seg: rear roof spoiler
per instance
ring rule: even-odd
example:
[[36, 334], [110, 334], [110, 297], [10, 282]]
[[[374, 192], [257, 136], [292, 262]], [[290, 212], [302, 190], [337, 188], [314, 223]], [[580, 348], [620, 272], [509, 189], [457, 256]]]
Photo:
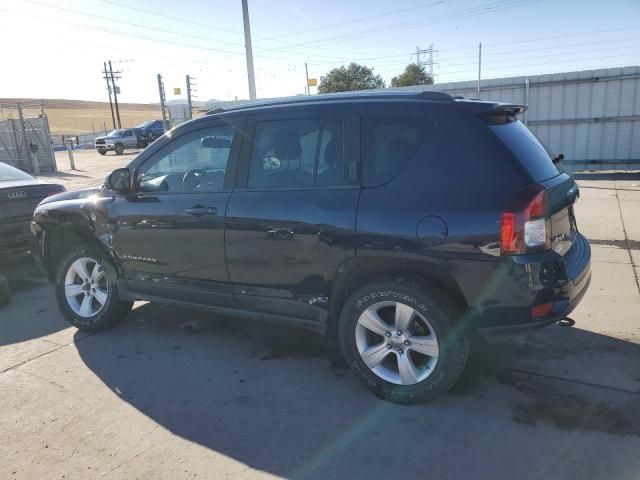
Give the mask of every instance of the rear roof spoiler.
[[514, 104], [468, 99], [456, 98], [455, 101], [459, 104], [470, 110], [477, 115], [487, 114], [491, 112], [499, 114], [506, 114], [517, 115], [526, 111], [528, 107], [521, 104]]
[[524, 113], [528, 107], [524, 105], [474, 100], [462, 99], [456, 99], [457, 103], [472, 111], [475, 114], [490, 124], [501, 124], [513, 122], [519, 114]]

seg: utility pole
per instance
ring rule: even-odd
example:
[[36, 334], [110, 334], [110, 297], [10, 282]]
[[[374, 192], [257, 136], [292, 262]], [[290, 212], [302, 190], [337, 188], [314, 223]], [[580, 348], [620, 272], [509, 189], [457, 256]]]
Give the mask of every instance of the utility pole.
[[168, 130], [168, 126], [167, 122], [165, 106], [165, 94], [164, 87], [161, 74], [157, 74], [157, 77], [159, 92], [161, 108], [163, 121], [164, 130]]
[[22, 107], [20, 103], [17, 103], [17, 108], [19, 117], [20, 125], [23, 135], [23, 142], [26, 159], [33, 169], [33, 171], [37, 176], [40, 172], [39, 165], [37, 157], [33, 156], [30, 147], [31, 147], [27, 128], [25, 123], [24, 118]]
[[[121, 77], [115, 77], [110, 59], [108, 63], [110, 73], [111, 81], [113, 89], [115, 108], [118, 128], [122, 128], [121, 122], [118, 102], [117, 95], [117, 88], [115, 82], [115, 78], [119, 78]], [[116, 74], [122, 73], [117, 71]]]
[[111, 93], [111, 87], [106, 62], [104, 62], [104, 67], [103, 74], [104, 72], [104, 77], [103, 77], [106, 81], [108, 93], [110, 107], [113, 125], [113, 128], [116, 129], [116, 124], [113, 105]]
[[[193, 118], [192, 115], [192, 85], [194, 85], [192, 82], [193, 78], [188, 75], [186, 75], [187, 96], [188, 110], [188, 117], [189, 119]], [[197, 91], [194, 88], [193, 91]]]
[[306, 82], [305, 93], [308, 95], [310, 95], [309, 81], [308, 70], [308, 66], [306, 62], [305, 61], [305, 66]]
[[250, 28], [248, 5], [247, 0], [242, 0], [243, 19], [244, 27], [245, 44], [247, 68], [249, 91], [250, 100], [256, 100], [256, 91], [254, 70]]
[[482, 48], [482, 44], [480, 41], [479, 46], [478, 66], [478, 73], [477, 90], [478, 95], [480, 92], [481, 71]]

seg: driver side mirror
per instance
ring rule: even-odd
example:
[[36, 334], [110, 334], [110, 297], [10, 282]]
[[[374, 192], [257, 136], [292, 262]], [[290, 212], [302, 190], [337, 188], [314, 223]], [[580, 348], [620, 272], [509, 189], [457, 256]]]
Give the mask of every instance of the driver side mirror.
[[105, 185], [111, 190], [118, 193], [125, 194], [130, 192], [131, 188], [131, 171], [127, 168], [121, 168], [113, 171], [106, 177], [105, 181]]

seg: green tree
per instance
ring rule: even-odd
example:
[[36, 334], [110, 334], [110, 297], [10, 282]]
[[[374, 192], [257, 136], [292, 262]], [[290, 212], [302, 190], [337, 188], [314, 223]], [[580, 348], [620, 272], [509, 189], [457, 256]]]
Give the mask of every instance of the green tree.
[[419, 85], [429, 85], [434, 83], [433, 77], [427, 73], [424, 67], [413, 62], [412, 64], [407, 65], [403, 73], [398, 76], [392, 78], [391, 83], [392, 87], [397, 87]]
[[352, 63], [347, 66], [341, 66], [330, 71], [326, 76], [322, 77], [318, 90], [319, 93], [325, 93], [349, 91], [385, 88], [385, 83], [381, 76], [373, 74], [373, 69], [356, 63]]

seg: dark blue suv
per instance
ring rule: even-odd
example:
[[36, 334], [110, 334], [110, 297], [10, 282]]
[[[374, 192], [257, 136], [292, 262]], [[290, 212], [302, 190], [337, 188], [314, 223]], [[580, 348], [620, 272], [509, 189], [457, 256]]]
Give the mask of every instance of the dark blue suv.
[[579, 188], [518, 118], [524, 106], [453, 98], [436, 92], [363, 92], [281, 100], [219, 110], [179, 126], [146, 149], [126, 167], [113, 172], [94, 197], [65, 194], [52, 197], [37, 208], [32, 226], [34, 249], [54, 281], [59, 307], [72, 325], [91, 332], [109, 327], [124, 318], [135, 300], [168, 303], [312, 329], [339, 341], [344, 356], [362, 383], [382, 397], [404, 404], [424, 400], [451, 388], [466, 364], [471, 335], [515, 331], [547, 325], [564, 318], [579, 302], [590, 283], [590, 247], [578, 230], [573, 208]]
[[142, 123], [137, 127], [142, 133], [145, 137], [148, 144], [152, 142], [164, 134], [165, 130], [165, 126], [163, 120], [149, 120]]

